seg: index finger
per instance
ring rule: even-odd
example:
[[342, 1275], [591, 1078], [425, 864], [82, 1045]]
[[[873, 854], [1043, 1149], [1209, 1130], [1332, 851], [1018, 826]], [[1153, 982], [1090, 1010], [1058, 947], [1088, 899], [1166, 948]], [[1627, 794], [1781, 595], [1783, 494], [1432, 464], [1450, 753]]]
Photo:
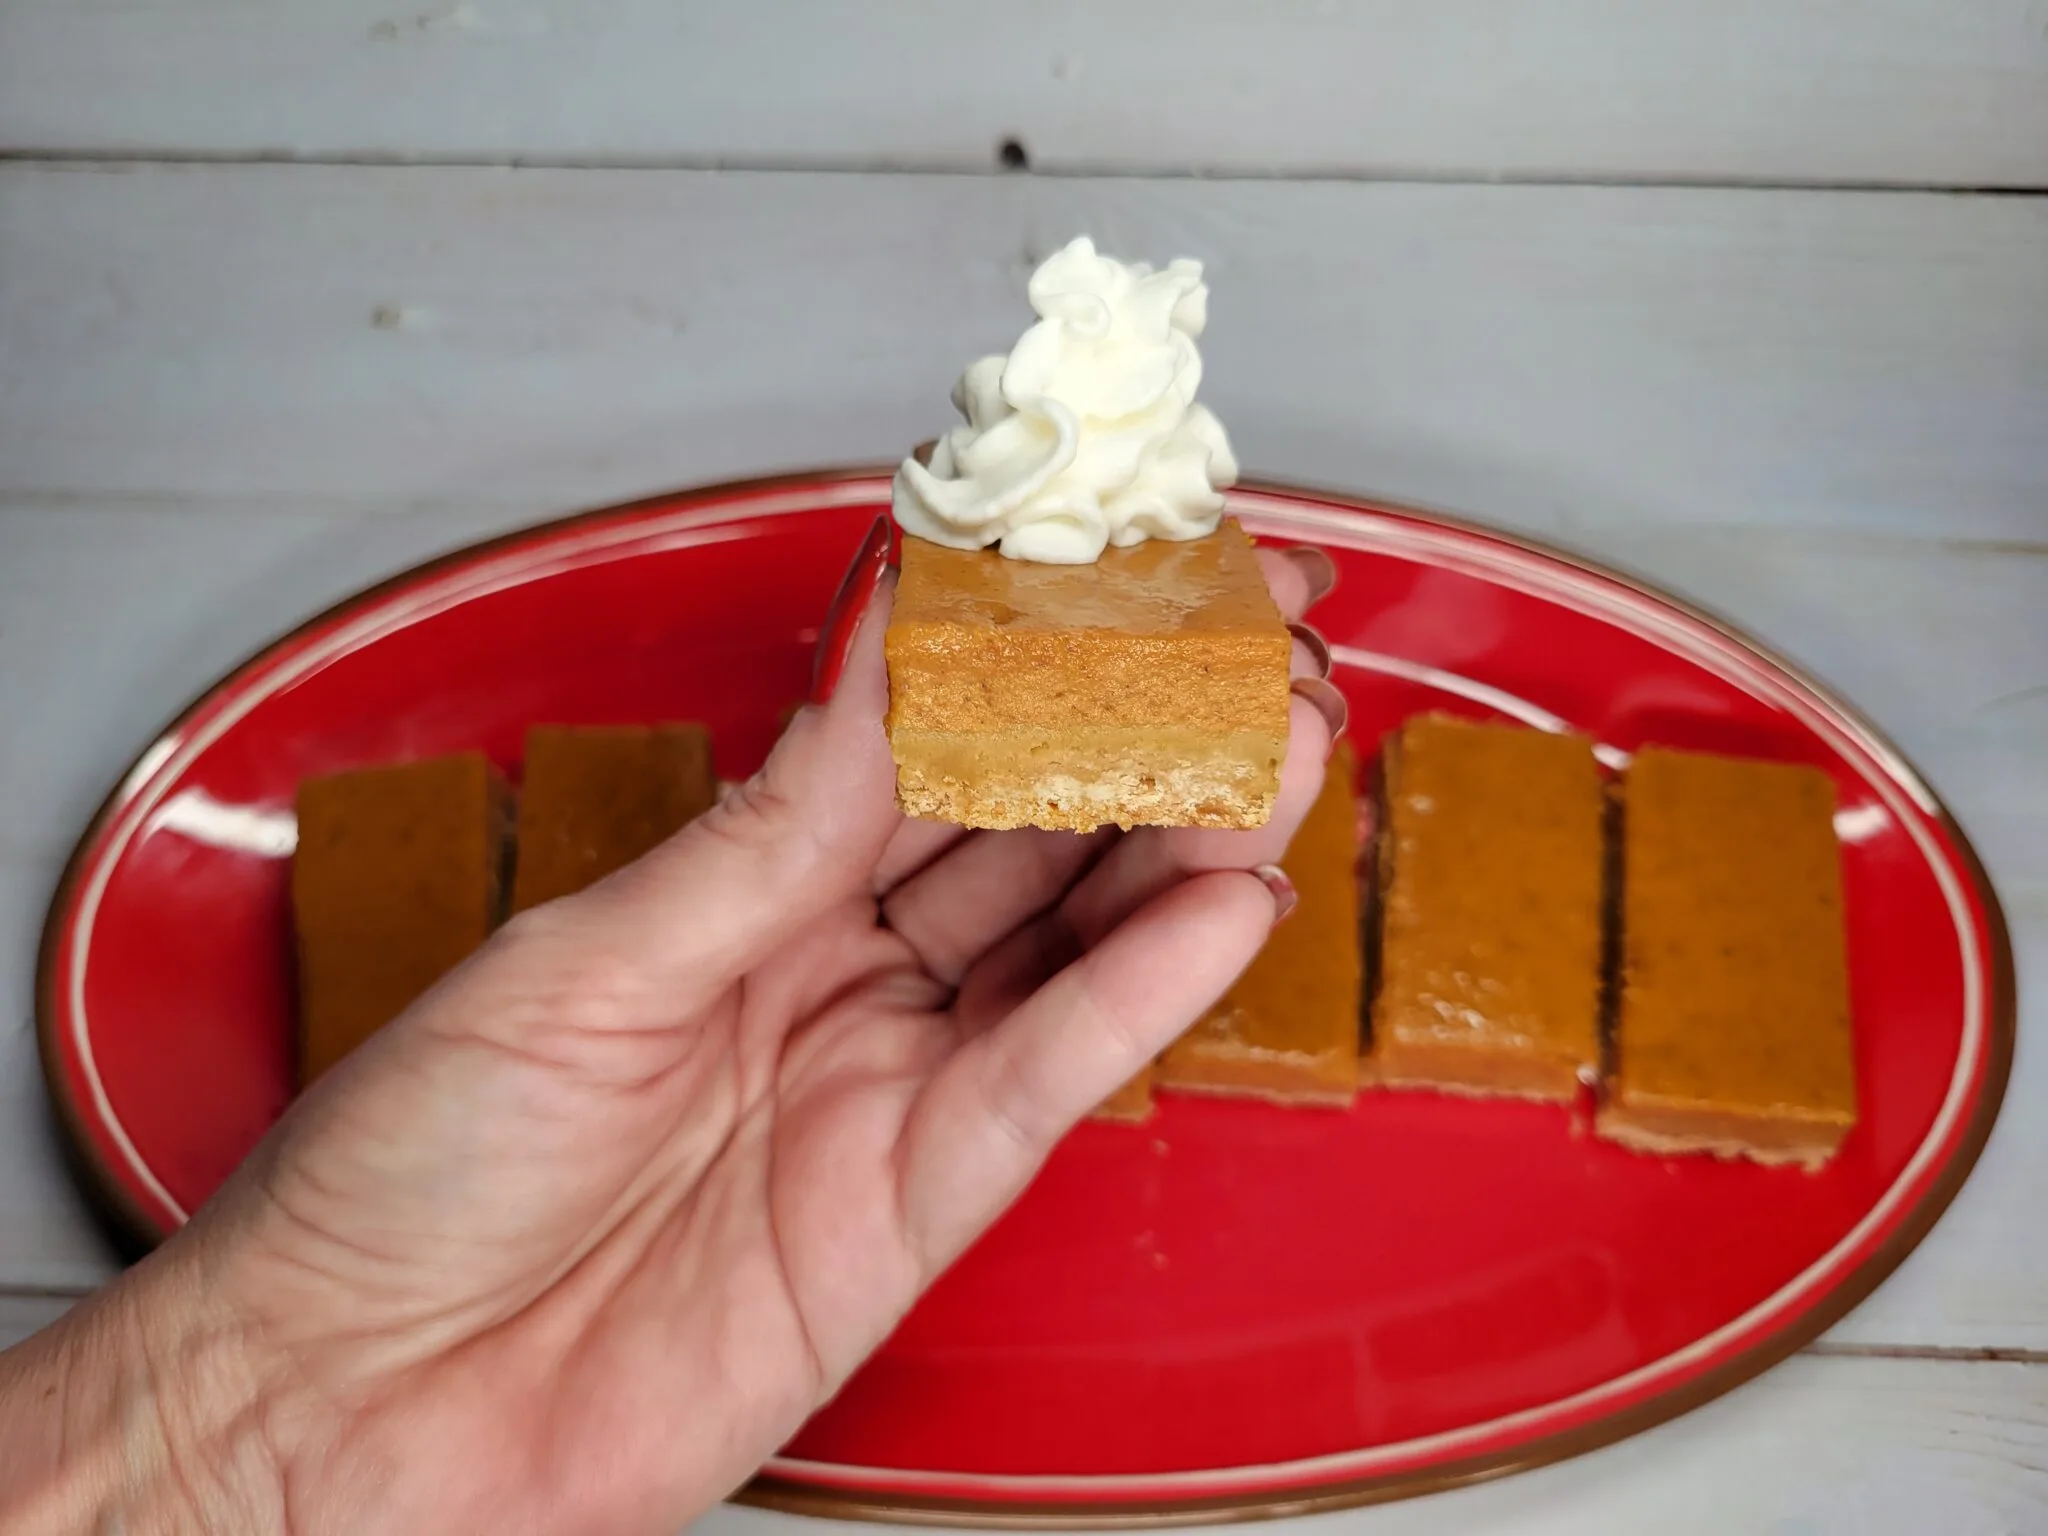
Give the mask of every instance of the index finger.
[[[1243, 830], [1195, 828], [1140, 828], [1130, 833], [1064, 898], [1058, 913], [1085, 946], [1095, 944], [1147, 901], [1196, 874], [1278, 864], [1324, 781], [1327, 761], [1342, 727], [1314, 699], [1299, 692], [1291, 702], [1289, 746], [1271, 819], [1264, 826]], [[1297, 689], [1314, 686], [1335, 694], [1328, 684], [1300, 680]]]

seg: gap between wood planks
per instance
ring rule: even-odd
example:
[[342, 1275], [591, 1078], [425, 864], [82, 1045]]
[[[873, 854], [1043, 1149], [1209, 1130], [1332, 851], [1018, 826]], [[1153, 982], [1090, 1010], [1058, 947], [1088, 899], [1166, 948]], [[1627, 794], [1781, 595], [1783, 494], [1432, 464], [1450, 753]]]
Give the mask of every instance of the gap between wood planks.
[[1304, 166], [1217, 169], [1198, 166], [1137, 166], [1079, 161], [1051, 166], [1034, 165], [1015, 140], [1003, 140], [987, 163], [881, 157], [858, 161], [807, 160], [798, 158], [421, 154], [380, 151], [73, 149], [27, 145], [0, 148], [0, 163], [119, 171], [152, 166], [300, 165], [355, 168], [562, 170], [737, 173], [766, 175], [984, 177], [1035, 176], [1053, 179], [1094, 180], [1409, 184], [1428, 185], [1597, 187], [1937, 195], [1963, 197], [2036, 197], [2048, 195], [2048, 184], [1974, 186], [1904, 180], [1752, 177], [1671, 173], [1619, 175], [1560, 171], [1506, 171], [1489, 175], [1434, 168], [1368, 164], [1356, 167]]
[[2048, 1365], [2048, 1350], [1991, 1346], [1900, 1345], [1836, 1343], [1820, 1340], [1805, 1346], [1800, 1353], [1817, 1357], [1845, 1359], [1899, 1359], [1921, 1361], [1974, 1363], [2009, 1363], [2029, 1365]]

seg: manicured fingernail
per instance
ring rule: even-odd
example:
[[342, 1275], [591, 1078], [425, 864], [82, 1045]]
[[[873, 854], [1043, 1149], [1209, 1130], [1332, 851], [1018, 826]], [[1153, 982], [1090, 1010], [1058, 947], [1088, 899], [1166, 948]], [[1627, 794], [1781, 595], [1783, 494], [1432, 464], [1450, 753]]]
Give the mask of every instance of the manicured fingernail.
[[827, 703], [839, 684], [861, 619], [874, 598], [893, 559], [895, 549], [894, 524], [888, 514], [879, 516], [863, 541], [839, 587], [820, 632], [810, 699], [815, 706]]
[[1348, 704], [1343, 694], [1325, 678], [1295, 678], [1290, 685], [1291, 691], [1311, 703], [1324, 717], [1328, 726], [1332, 746], [1344, 733], [1348, 719]]
[[1282, 868], [1272, 864], [1263, 864], [1252, 868], [1251, 872], [1267, 887], [1274, 904], [1273, 924], [1276, 926], [1290, 915], [1298, 904], [1298, 893], [1294, 884]]
[[1337, 569], [1333, 560], [1327, 553], [1313, 546], [1292, 546], [1282, 552], [1302, 573], [1308, 584], [1310, 606], [1320, 600], [1333, 589], [1337, 581]]
[[1287, 625], [1290, 635], [1307, 651], [1315, 676], [1328, 679], [1332, 668], [1332, 655], [1327, 641], [1313, 628], [1303, 623], [1294, 622]]

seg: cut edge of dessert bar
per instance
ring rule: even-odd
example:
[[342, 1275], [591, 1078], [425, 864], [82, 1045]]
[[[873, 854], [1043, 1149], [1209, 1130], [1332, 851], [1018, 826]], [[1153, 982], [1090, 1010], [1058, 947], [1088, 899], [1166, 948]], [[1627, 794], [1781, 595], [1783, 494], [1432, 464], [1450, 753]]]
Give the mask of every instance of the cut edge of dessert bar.
[[[1840, 843], [1833, 828], [1835, 786], [1818, 768], [1650, 746], [1639, 751], [1619, 787], [1620, 848], [1619, 939], [1613, 982], [1615, 1007], [1596, 1135], [1634, 1150], [1662, 1155], [1698, 1154], [1816, 1170], [1836, 1154], [1858, 1119]], [[1656, 1066], [1631, 1070], [1631, 1039], [1642, 1035], [1648, 1019], [1655, 1026]], [[1715, 1067], [1703, 1050], [1731, 1044], [1738, 1056]], [[1803, 1042], [1808, 1060], [1788, 1073], [1786, 1047]], [[1654, 792], [1656, 825], [1645, 834], [1640, 804]], [[1788, 965], [1798, 974], [1769, 983], [1770, 972]], [[1715, 1028], [1731, 1017], [1749, 1028]], [[1724, 995], [1713, 1004], [1709, 989], [1719, 984]], [[1663, 781], [1645, 790], [1646, 774]], [[1675, 1014], [1668, 999], [1685, 998]]]
[[1350, 1062], [1351, 1079], [1348, 1084], [1319, 1082], [1312, 1076], [1298, 1053], [1246, 1051], [1236, 1059], [1237, 1075], [1226, 1082], [1197, 1076], [1183, 1068], [1159, 1082], [1160, 1091], [1176, 1095], [1215, 1098], [1256, 1099], [1286, 1107], [1313, 1108], [1345, 1108], [1354, 1103], [1360, 1085], [1357, 1075], [1358, 1061], [1354, 1051]]
[[1026, 730], [995, 735], [901, 731], [893, 737], [898, 754], [898, 804], [906, 815], [988, 830], [1034, 828], [1088, 832], [1108, 824], [1128, 829], [1140, 825], [1249, 829], [1269, 821], [1277, 795], [1277, 770], [1263, 766], [1276, 752], [1272, 737], [1247, 734], [1217, 743], [1157, 732], [1108, 730], [1043, 734]]
[[[1281, 863], [1296, 885], [1300, 903], [1206, 1017], [1166, 1049], [1154, 1070], [1161, 1091], [1210, 1096], [1259, 1098], [1286, 1105], [1348, 1107], [1359, 1089], [1360, 1021], [1364, 959], [1359, 942], [1359, 817], [1355, 790], [1356, 756], [1349, 742], [1340, 740], [1325, 771], [1324, 783]], [[1308, 1045], [1289, 1037], [1319, 1032], [1324, 1037]], [[1287, 1016], [1276, 1028], [1275, 1014]]]
[[1797, 1165], [1816, 1170], [1836, 1154], [1856, 1122], [1854, 1113], [1782, 1109], [1767, 1113], [1683, 1100], [1660, 1101], [1638, 1093], [1623, 1101], [1608, 1097], [1595, 1111], [1595, 1131], [1602, 1139], [1656, 1156], [1710, 1154], [1724, 1160], [1746, 1160], [1770, 1166]]

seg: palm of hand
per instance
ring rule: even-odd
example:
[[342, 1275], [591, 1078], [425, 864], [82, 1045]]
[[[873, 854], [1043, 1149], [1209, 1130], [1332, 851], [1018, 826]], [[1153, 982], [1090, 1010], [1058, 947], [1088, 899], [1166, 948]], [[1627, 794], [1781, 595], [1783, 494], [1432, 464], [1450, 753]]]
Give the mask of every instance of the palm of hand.
[[1277, 858], [1313, 791], [1327, 737], [1314, 710], [1299, 704], [1281, 812], [1257, 834], [961, 835], [899, 819], [879, 719], [879, 624], [871, 623], [834, 705], [801, 721], [760, 779], [662, 850], [599, 888], [525, 917], [311, 1094], [202, 1219], [258, 1349], [282, 1376], [271, 1434], [290, 1512], [349, 1510], [348, 1529], [658, 1530], [730, 1491], [856, 1368], [930, 1281], [1020, 1191], [1059, 1136], [1221, 990], [1261, 942], [1273, 907], [1245, 866]]

